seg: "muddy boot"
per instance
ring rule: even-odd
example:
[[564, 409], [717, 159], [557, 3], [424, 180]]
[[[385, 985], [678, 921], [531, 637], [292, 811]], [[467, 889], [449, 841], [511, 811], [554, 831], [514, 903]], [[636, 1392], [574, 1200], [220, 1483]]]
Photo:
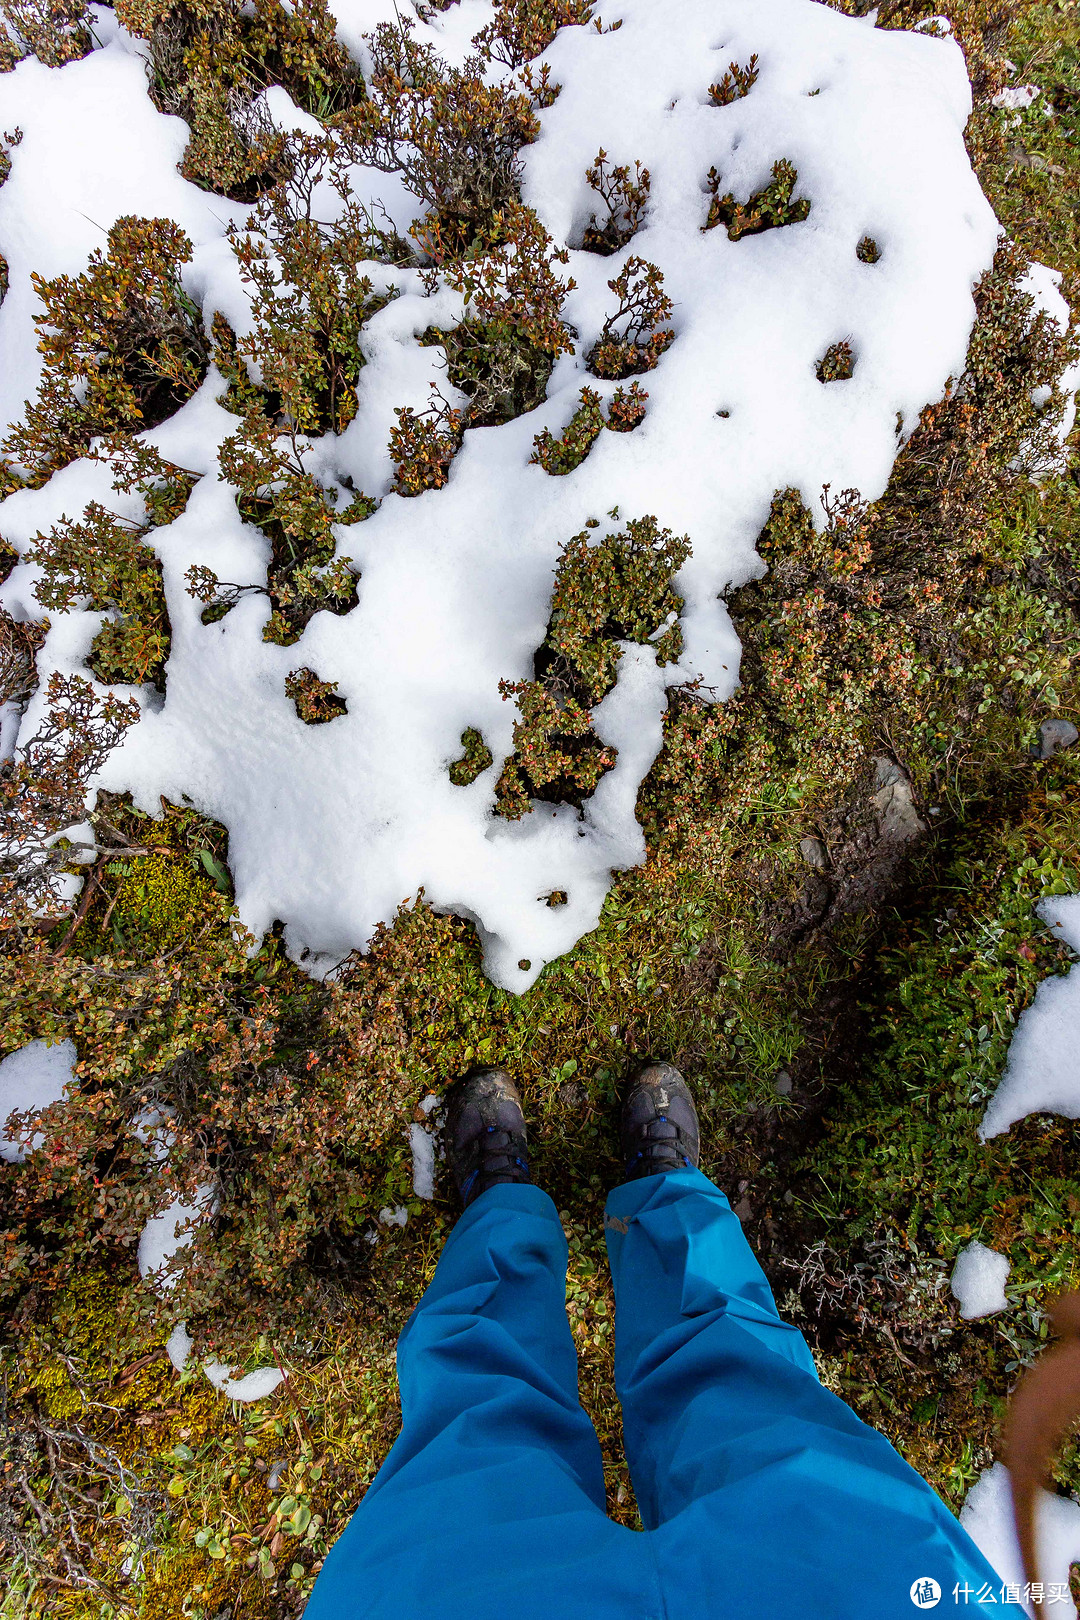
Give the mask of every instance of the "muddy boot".
[[507, 1073], [500, 1069], [478, 1069], [469, 1072], [447, 1091], [447, 1114], [444, 1136], [447, 1157], [459, 1192], [466, 1207], [492, 1185], [530, 1182], [525, 1125], [519, 1091]]
[[631, 1073], [621, 1112], [620, 1141], [626, 1181], [682, 1168], [697, 1168], [699, 1161], [699, 1128], [696, 1109], [686, 1082], [677, 1069], [666, 1063], [644, 1062]]

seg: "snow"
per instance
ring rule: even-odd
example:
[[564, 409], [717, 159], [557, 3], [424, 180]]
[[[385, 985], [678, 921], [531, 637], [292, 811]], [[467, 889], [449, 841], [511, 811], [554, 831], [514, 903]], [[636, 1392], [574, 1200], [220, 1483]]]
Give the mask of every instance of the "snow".
[[1008, 1300], [1004, 1291], [1010, 1268], [1009, 1258], [975, 1240], [958, 1254], [951, 1279], [952, 1292], [959, 1302], [961, 1316], [966, 1319], [979, 1318], [1007, 1308]]
[[72, 1082], [72, 1069], [77, 1059], [75, 1045], [67, 1040], [50, 1045], [43, 1040], [36, 1040], [10, 1054], [0, 1062], [0, 1121], [5, 1127], [0, 1133], [0, 1158], [11, 1163], [23, 1162], [29, 1152], [40, 1146], [43, 1138], [35, 1133], [28, 1142], [17, 1133], [7, 1133], [6, 1124], [11, 1113], [30, 1110], [39, 1111], [63, 1099], [66, 1086]]
[[176, 1272], [167, 1273], [164, 1269], [178, 1252], [188, 1247], [194, 1236], [194, 1229], [212, 1210], [215, 1189], [206, 1184], [192, 1203], [177, 1197], [147, 1221], [140, 1236], [137, 1253], [140, 1276], [149, 1279], [158, 1290], [167, 1291], [174, 1287], [177, 1279]]
[[396, 1206], [392, 1207], [387, 1206], [380, 1210], [378, 1217], [380, 1223], [386, 1225], [396, 1225], [402, 1228], [406, 1225], [408, 1218], [408, 1209], [404, 1206]]
[[238, 1378], [233, 1378], [227, 1365], [212, 1360], [203, 1364], [203, 1370], [210, 1383], [221, 1393], [230, 1399], [242, 1402], [251, 1402], [267, 1398], [283, 1381], [284, 1375], [280, 1368], [264, 1366]]
[[442, 1101], [440, 1094], [433, 1093], [426, 1096], [419, 1105], [422, 1112], [429, 1116], [436, 1115], [430, 1128], [418, 1123], [411, 1124], [408, 1131], [413, 1161], [413, 1188], [416, 1196], [426, 1200], [434, 1199], [434, 1179], [435, 1173], [437, 1112]]
[[[1022, 1595], [1026, 1582], [1014, 1522], [1008, 1469], [1000, 1461], [984, 1472], [967, 1495], [959, 1520], [1005, 1583], [1019, 1586]], [[1036, 1507], [1039, 1577], [1044, 1584], [1044, 1603], [1056, 1617], [1076, 1616], [1076, 1610], [1070, 1599], [1068, 1583], [1071, 1563], [1080, 1561], [1080, 1503], [1040, 1489]]]
[[[992, 261], [999, 226], [971, 171], [962, 138], [971, 98], [961, 50], [951, 38], [875, 28], [808, 0], [622, 0], [617, 32], [564, 28], [545, 55], [562, 90], [524, 156], [524, 193], [558, 243], [575, 244], [597, 201], [584, 178], [601, 145], [616, 163], [640, 159], [653, 177], [648, 220], [628, 248], [610, 260], [571, 249], [566, 317], [579, 334], [576, 352], [557, 363], [543, 405], [503, 427], [470, 430], [445, 488], [409, 500], [392, 493], [387, 441], [396, 406], [426, 404], [429, 382], [443, 380], [440, 351], [416, 341], [430, 323], [452, 324], [462, 302], [445, 288], [428, 297], [416, 273], [371, 266], [372, 280], [400, 292], [366, 327], [358, 414], [345, 433], [316, 443], [310, 465], [331, 483], [345, 474], [382, 504], [371, 520], [340, 532], [340, 550], [360, 569], [359, 603], [347, 617], [319, 613], [289, 649], [262, 642], [267, 600], [250, 595], [219, 623], [204, 627], [183, 578], [194, 563], [241, 583], [265, 580], [268, 549], [216, 475], [216, 447], [237, 422], [216, 403], [217, 375], [149, 440], [202, 477], [183, 516], [152, 538], [162, 563], [173, 637], [164, 703], [143, 691], [143, 713], [99, 778], [149, 812], [182, 798], [226, 825], [240, 917], [257, 937], [280, 917], [291, 956], [319, 975], [357, 946], [422, 887], [429, 904], [475, 919], [489, 976], [517, 993], [596, 924], [613, 872], [642, 862], [646, 847], [633, 811], [639, 784], [660, 746], [667, 689], [697, 675], [720, 701], [737, 685], [739, 646], [719, 593], [762, 572], [754, 547], [775, 489], [794, 484], [815, 511], [823, 484], [881, 495], [903, 434], [964, 364], [976, 280]], [[120, 213], [172, 216], [196, 244], [184, 283], [208, 319], [220, 308], [242, 329], [247, 299], [223, 230], [246, 209], [196, 189], [176, 173], [186, 128], [153, 108], [146, 93], [141, 50], [103, 10], [104, 48], [57, 71], [26, 61], [0, 83], [0, 127], [25, 130], [0, 197], [0, 235], [11, 265], [11, 291], [0, 313], [0, 418], [18, 419], [38, 380], [30, 271], [76, 273]], [[685, 650], [680, 667], [658, 668], [650, 648], [627, 647], [616, 686], [596, 711], [596, 731], [619, 755], [584, 810], [540, 805], [516, 824], [492, 816], [495, 781], [512, 744], [514, 705], [501, 700], [499, 680], [531, 677], [561, 543], [614, 507], [690, 535], [694, 553], [680, 574]], [[556, 479], [528, 461], [535, 433], [566, 426], [586, 376], [583, 359], [613, 303], [607, 284], [631, 252], [658, 264], [674, 302], [675, 342], [648, 376], [649, 416], [633, 434], [603, 434], [577, 471]], [[731, 242], [723, 228], [702, 232], [710, 164], [740, 199], [762, 186], [779, 158], [793, 160], [812, 209], [806, 222]], [[22, 551], [36, 532], [97, 496], [124, 513], [101, 468], [82, 461], [3, 503], [3, 533]], [[75, 610], [55, 616], [38, 662], [43, 684], [22, 722], [25, 739], [40, 721], [49, 671], [80, 671], [102, 615]], [[349, 713], [326, 726], [305, 727], [284, 695], [286, 673], [304, 664], [338, 684]], [[483, 0], [463, 0], [417, 30], [458, 62], [491, 9]], [[480, 729], [496, 760], [470, 787], [454, 787], [446, 771], [467, 725]], [[337, 0], [342, 37], [363, 58], [362, 33], [393, 14], [392, 0]], [[748, 96], [721, 110], [708, 102], [707, 85], [756, 52], [761, 74]], [[421, 211], [397, 181], [358, 170], [357, 188], [404, 223]], [[815, 363], [841, 338], [857, 353], [853, 379], [822, 386]], [[30, 566], [17, 566], [2, 593], [10, 612], [40, 618]], [[860, 263], [854, 246], [870, 233], [883, 251], [877, 265]], [[544, 903], [554, 888], [568, 893], [564, 907]]]
[[1009, 86], [1004, 88], [994, 96], [992, 104], [996, 107], [1009, 110], [1026, 110], [1041, 92], [1036, 85], [1026, 84], [1017, 86]]
[[[1076, 1060], [1080, 1044], [1080, 972], [1075, 965], [1066, 975], [1048, 978], [1041, 983], [1031, 1006], [1020, 1016], [1011, 1042], [1006, 1069], [980, 1125], [979, 1134], [983, 1141], [1003, 1133], [1029, 1114], [1039, 1112], [1055, 1113], [1068, 1118], [1080, 1118], [1080, 1063]], [[1044, 900], [1037, 908], [1040, 917], [1075, 951], [1080, 952], [1080, 895]]]

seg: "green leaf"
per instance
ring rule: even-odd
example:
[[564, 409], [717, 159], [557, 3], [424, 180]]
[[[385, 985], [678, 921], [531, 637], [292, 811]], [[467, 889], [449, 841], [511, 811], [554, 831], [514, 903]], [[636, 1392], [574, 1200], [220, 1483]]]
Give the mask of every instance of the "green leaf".
[[212, 852], [204, 848], [200, 848], [196, 853], [203, 866], [214, 882], [219, 892], [228, 893], [230, 888], [230, 883], [228, 871]]

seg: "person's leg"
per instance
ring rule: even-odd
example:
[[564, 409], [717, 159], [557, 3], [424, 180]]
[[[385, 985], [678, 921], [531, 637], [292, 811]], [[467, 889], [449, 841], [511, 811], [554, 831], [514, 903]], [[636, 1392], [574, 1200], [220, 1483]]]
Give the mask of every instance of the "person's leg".
[[641, 1515], [656, 1550], [669, 1620], [744, 1620], [753, 1614], [798, 1614], [801, 1620], [899, 1620], [921, 1611], [910, 1590], [923, 1577], [939, 1584], [942, 1610], [954, 1612], [953, 1585], [976, 1590], [989, 1581], [1000, 1617], [1022, 1613], [1000, 1602], [1000, 1581], [945, 1505], [881, 1435], [863, 1423], [846, 1404], [820, 1385], [810, 1351], [796, 1329], [780, 1320], [765, 1278], [724, 1195], [695, 1168], [683, 1166], [629, 1181], [611, 1192], [604, 1223], [616, 1294], [616, 1383], [623, 1407], [625, 1447]]
[[605, 1515], [603, 1469], [596, 1434], [578, 1401], [576, 1356], [565, 1308], [567, 1245], [553, 1202], [540, 1188], [507, 1179], [491, 1181], [481, 1165], [485, 1188], [468, 1206], [451, 1233], [429, 1287], [398, 1342], [398, 1366], [402, 1408], [402, 1433], [324, 1565], [306, 1611], [306, 1620], [579, 1620], [591, 1605], [598, 1617], [663, 1614], [639, 1603], [658, 1583], [642, 1538], [612, 1523]]

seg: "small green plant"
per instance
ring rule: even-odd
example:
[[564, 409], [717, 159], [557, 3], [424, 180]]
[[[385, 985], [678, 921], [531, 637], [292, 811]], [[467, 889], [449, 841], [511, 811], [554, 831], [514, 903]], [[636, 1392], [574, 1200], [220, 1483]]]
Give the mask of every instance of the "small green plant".
[[[217, 352], [238, 406], [251, 399], [252, 382], [238, 373], [244, 359], [259, 368], [266, 412], [273, 416], [283, 414], [301, 433], [342, 432], [357, 410], [355, 383], [364, 361], [359, 339], [365, 322], [393, 296], [389, 290], [378, 292], [358, 267], [371, 256], [371, 217], [353, 196], [348, 172], [356, 154], [349, 143], [332, 136], [295, 136], [291, 144], [290, 174], [260, 200], [242, 230], [237, 226], [230, 234], [242, 281], [252, 290], [252, 331], [237, 342], [221, 317], [214, 324]], [[332, 222], [324, 222], [313, 212], [313, 195], [320, 186], [333, 191], [340, 205]]]
[[617, 309], [606, 318], [598, 340], [586, 357], [590, 370], [599, 377], [616, 380], [653, 369], [674, 338], [674, 330], [663, 325], [670, 317], [673, 307], [670, 297], [663, 291], [663, 275], [657, 266], [636, 256], [631, 256], [617, 276], [607, 283], [619, 300]]
[[585, 173], [589, 185], [599, 196], [607, 211], [606, 218], [601, 222], [594, 213], [583, 234], [582, 247], [586, 250], [605, 256], [613, 254], [628, 243], [640, 227], [647, 207], [650, 188], [650, 172], [635, 160], [633, 178], [628, 165], [608, 166], [606, 151], [601, 147], [593, 164]]
[[461, 758], [450, 763], [448, 770], [450, 781], [456, 786], [463, 787], [468, 786], [493, 764], [493, 756], [480, 731], [474, 727], [468, 727], [461, 733], [460, 744], [463, 751]]
[[620, 432], [631, 432], [645, 418], [648, 395], [635, 381], [627, 389], [617, 388], [610, 403], [608, 416], [605, 420], [599, 393], [585, 385], [580, 392], [580, 404], [560, 438], [556, 438], [547, 428], [534, 436], [534, 446], [530, 461], [541, 465], [550, 475], [561, 476], [573, 471], [586, 457], [604, 427]]
[[871, 265], [878, 263], [882, 255], [881, 250], [876, 240], [868, 235], [863, 235], [856, 247], [856, 257], [860, 262]]
[[286, 695], [293, 703], [300, 719], [311, 725], [325, 724], [347, 713], [347, 702], [338, 692], [336, 681], [322, 681], [311, 668], [305, 666], [289, 673], [285, 682]]
[[192, 245], [186, 234], [170, 220], [124, 216], [109, 229], [107, 252], [94, 251], [86, 273], [47, 281], [35, 273], [31, 278], [45, 308], [35, 319], [43, 331], [38, 343], [45, 365], [37, 401], [26, 405], [26, 420], [9, 434], [2, 447], [28, 468], [33, 484], [43, 483], [54, 471], [86, 452], [92, 436], [139, 432], [156, 426], [178, 409], [199, 386], [209, 361], [200, 312], [183, 289], [178, 268], [191, 259]]
[[855, 367], [855, 357], [851, 343], [846, 340], [841, 340], [831, 345], [816, 365], [815, 372], [820, 383], [827, 383], [842, 380], [848, 380], [853, 376]]
[[796, 199], [793, 195], [798, 182], [798, 171], [790, 161], [782, 159], [773, 164], [771, 181], [758, 192], [752, 194], [746, 203], [737, 202], [732, 193], [720, 194], [720, 176], [715, 167], [710, 169], [706, 187], [712, 198], [703, 231], [724, 225], [730, 240], [735, 241], [746, 235], [754, 234], [804, 221], [810, 213], [811, 203], [807, 198]]
[[708, 93], [712, 103], [718, 107], [723, 107], [731, 104], [749, 94], [759, 75], [758, 62], [758, 55], [754, 53], [745, 67], [733, 60], [719, 82], [710, 85]]

